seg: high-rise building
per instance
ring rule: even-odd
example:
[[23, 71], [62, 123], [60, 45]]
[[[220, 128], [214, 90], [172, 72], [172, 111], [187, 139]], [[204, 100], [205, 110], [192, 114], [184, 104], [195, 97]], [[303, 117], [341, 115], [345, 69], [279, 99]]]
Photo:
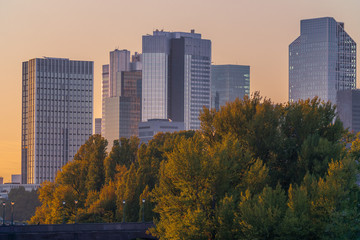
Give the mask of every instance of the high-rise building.
[[141, 71], [142, 69], [142, 54], [135, 52], [131, 59], [130, 66], [130, 70], [133, 71]]
[[211, 40], [206, 40], [201, 38], [201, 34], [195, 33], [193, 29], [190, 33], [180, 32], [167, 32], [155, 30], [152, 35], [147, 35], [143, 36], [143, 51], [142, 55], [143, 61], [142, 110], [142, 121], [146, 121], [150, 119], [170, 119], [175, 122], [184, 122], [186, 130], [191, 129], [197, 129], [200, 127], [199, 114], [203, 106], [210, 108], [210, 77], [211, 55]]
[[89, 61], [76, 61], [60, 58], [49, 58], [45, 57], [32, 59], [22, 63], [22, 140], [21, 144], [22, 156], [22, 183], [33, 184], [39, 184], [46, 180], [53, 181], [61, 167], [71, 160], [80, 147], [89, 137], [92, 133], [93, 101], [93, 62]]
[[314, 98], [316, 96], [325, 101], [331, 101], [334, 105], [336, 102], [336, 92], [339, 90], [352, 89], [356, 89], [356, 43], [344, 29], [344, 23], [336, 22], [334, 18], [328, 17], [323, 18], [309, 19], [301, 21], [300, 36], [289, 45], [289, 101], [295, 101], [302, 99]]
[[[102, 66], [102, 118], [103, 119], [105, 115], [105, 99], [109, 97], [109, 74], [110, 76], [109, 69], [109, 64]], [[101, 124], [101, 134], [103, 137], [105, 133], [104, 129], [105, 131], [104, 121], [102, 120]]]
[[337, 108], [337, 112], [340, 119], [343, 123], [344, 128], [349, 128], [350, 131], [354, 131], [356, 133], [360, 131], [360, 89], [354, 89], [352, 90], [344, 90], [338, 91], [337, 96], [337, 103], [336, 101]]
[[242, 99], [250, 94], [250, 66], [236, 65], [211, 65], [211, 99], [212, 103], [211, 107], [219, 111], [220, 106], [224, 106], [227, 102], [233, 101], [237, 98]]
[[[107, 64], [103, 66], [103, 94], [102, 134], [108, 141], [108, 150], [111, 150], [113, 141], [123, 137], [129, 138], [138, 135], [138, 123], [140, 122], [141, 114], [141, 81], [142, 77], [141, 66], [141, 54], [136, 53], [132, 58], [133, 62], [130, 62], [130, 52], [126, 50], [117, 50], [110, 52], [110, 67], [108, 72]], [[111, 90], [111, 85], [115, 90]], [[110, 86], [109, 90], [106, 88]]]
[[102, 119], [100, 118], [95, 118], [95, 134], [101, 134], [101, 129]]

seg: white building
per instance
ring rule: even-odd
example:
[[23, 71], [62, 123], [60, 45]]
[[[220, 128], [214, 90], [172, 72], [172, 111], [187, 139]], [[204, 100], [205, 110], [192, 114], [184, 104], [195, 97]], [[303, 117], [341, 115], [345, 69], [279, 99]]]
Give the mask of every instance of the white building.
[[80, 147], [89, 137], [92, 133], [93, 105], [93, 62], [89, 61], [76, 61], [60, 58], [49, 58], [45, 57], [32, 59], [22, 63], [22, 140], [21, 144], [22, 156], [22, 184], [39, 184], [46, 180], [53, 181], [61, 167], [73, 159], [74, 156]]
[[167, 119], [149, 119], [148, 121], [139, 123], [139, 139], [140, 139], [142, 143], [148, 143], [157, 133], [164, 132], [169, 132], [171, 133], [180, 131], [184, 130], [184, 123], [182, 122], [173, 122]]

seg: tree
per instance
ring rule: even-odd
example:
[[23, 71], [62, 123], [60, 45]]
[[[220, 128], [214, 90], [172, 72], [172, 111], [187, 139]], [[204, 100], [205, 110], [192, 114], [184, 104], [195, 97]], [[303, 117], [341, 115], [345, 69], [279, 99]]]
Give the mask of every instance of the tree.
[[[76, 208], [81, 212], [89, 198], [89, 193], [100, 192], [105, 182], [105, 177], [103, 164], [106, 156], [106, 151], [107, 141], [99, 135], [93, 135], [82, 145], [72, 161], [65, 165], [61, 171], [59, 171], [54, 183], [44, 182], [39, 190], [40, 194], [39, 198], [42, 204], [36, 211], [30, 222], [34, 224], [41, 223], [50, 224], [50, 223], [75, 222]], [[75, 206], [75, 199], [79, 203]]]
[[208, 144], [213, 147], [217, 142], [221, 142], [230, 135], [239, 140], [241, 146], [249, 152], [253, 159], [260, 159], [269, 169], [269, 185], [275, 187], [279, 181], [286, 190], [293, 181], [299, 184], [307, 172], [316, 173], [318, 177], [325, 175], [328, 162], [333, 158], [338, 158], [345, 144], [342, 138], [345, 132], [340, 121], [336, 116], [335, 107], [328, 103], [321, 102], [318, 98], [286, 104], [274, 104], [268, 99], [263, 99], [257, 91], [251, 98], [246, 97], [242, 100], [237, 99], [233, 102], [222, 107], [219, 111], [204, 109], [200, 115], [201, 125], [201, 133]]
[[183, 139], [174, 151], [168, 155], [168, 162], [162, 162], [159, 186], [155, 187], [153, 194], [154, 199], [157, 204], [154, 210], [160, 215], [160, 220], [152, 232], [162, 239], [209, 239], [213, 234], [213, 221], [211, 217], [214, 214], [212, 206], [212, 200], [215, 195], [213, 185], [213, 175], [214, 165], [209, 160], [209, 156], [206, 151], [204, 142], [198, 137], [188, 139]]
[[24, 187], [18, 187], [20, 188], [15, 188], [10, 191], [8, 195], [8, 199], [4, 199], [0, 202], [5, 201], [6, 203], [6, 214], [5, 218], [6, 220], [10, 220], [12, 211], [11, 210], [11, 202], [14, 202], [13, 211], [14, 222], [25, 222], [29, 220], [34, 215], [36, 208], [40, 206], [40, 202], [38, 199], [39, 194], [36, 190], [28, 191], [26, 191]]
[[237, 239], [274, 239], [281, 235], [277, 228], [281, 223], [286, 211], [286, 196], [284, 191], [279, 185], [274, 189], [266, 186], [261, 193], [256, 195], [251, 195], [250, 191], [246, 191], [241, 197], [239, 205], [239, 209], [235, 219], [237, 227]]

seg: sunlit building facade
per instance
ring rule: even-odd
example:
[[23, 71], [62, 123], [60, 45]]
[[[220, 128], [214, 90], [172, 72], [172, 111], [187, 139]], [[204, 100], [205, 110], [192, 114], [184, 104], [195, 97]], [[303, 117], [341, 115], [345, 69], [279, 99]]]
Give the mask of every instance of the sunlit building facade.
[[356, 89], [356, 43], [344, 29], [344, 23], [336, 22], [334, 18], [328, 17], [323, 18], [309, 19], [301, 21], [300, 36], [293, 42], [289, 46], [289, 101], [295, 101], [302, 99], [314, 98], [316, 96], [325, 101], [331, 101], [334, 105], [336, 102], [336, 94], [338, 90], [352, 89]]
[[36, 58], [22, 63], [22, 139], [21, 144], [22, 172], [21, 170], [22, 183], [31, 184], [39, 184], [46, 180], [49, 181], [54, 181], [57, 173], [67, 162], [72, 160], [74, 156], [82, 144], [89, 138], [92, 133], [93, 101], [93, 62], [89, 61], [76, 61], [60, 58]]
[[219, 110], [221, 105], [223, 106], [228, 102], [234, 101], [237, 98], [242, 99], [250, 94], [250, 66], [236, 65], [211, 65], [211, 100], [212, 102], [211, 107]]
[[[109, 69], [109, 64], [107, 64], [102, 66], [102, 120], [103, 118], [104, 120], [105, 112], [105, 99], [109, 97], [109, 74], [110, 76]], [[101, 122], [101, 135], [104, 136], [105, 132], [105, 127], [104, 125], [105, 121], [103, 120]]]
[[130, 52], [126, 50], [115, 50], [110, 53], [110, 65], [103, 65], [103, 96], [102, 135], [108, 142], [108, 151], [112, 150], [113, 140], [117, 140], [123, 137], [129, 138], [138, 135], [138, 123], [140, 122], [141, 114], [141, 87], [142, 83], [141, 58], [141, 54], [136, 53], [132, 56], [132, 60], [130, 63]]
[[150, 119], [170, 119], [176, 122], [184, 122], [185, 129], [197, 129], [200, 127], [199, 114], [203, 106], [210, 108], [210, 81], [211, 49], [211, 40], [201, 39], [201, 34], [195, 33], [193, 29], [190, 33], [180, 32], [166, 32], [157, 30], [153, 32], [153, 35], [147, 35], [143, 36], [143, 73], [142, 106], [142, 121], [146, 121]]

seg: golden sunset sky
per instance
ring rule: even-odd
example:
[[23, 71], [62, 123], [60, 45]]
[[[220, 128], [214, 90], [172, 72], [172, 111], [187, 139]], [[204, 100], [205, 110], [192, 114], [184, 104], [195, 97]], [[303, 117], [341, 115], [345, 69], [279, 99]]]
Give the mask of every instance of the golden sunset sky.
[[328, 16], [345, 23], [345, 29], [356, 42], [360, 43], [360, 0], [176, 0], [139, 0], [133, 1], [111, 0], [0, 0], [0, 127], [0, 176], [4, 177], [5, 182], [10, 181], [11, 174], [20, 174], [21, 159], [20, 152], [21, 142], [21, 65], [23, 61], [42, 56], [95, 61], [95, 74], [94, 117], [101, 117], [101, 65], [109, 63], [109, 51], [117, 48], [140, 52], [142, 35], [151, 34], [154, 29], [161, 29], [168, 31], [189, 31], [193, 29], [204, 38], [212, 40], [212, 60], [214, 64], [235, 64], [250, 65], [251, 92], [260, 91], [263, 96], [270, 98], [275, 102], [286, 102], [288, 98], [288, 45], [300, 34], [300, 20]]

